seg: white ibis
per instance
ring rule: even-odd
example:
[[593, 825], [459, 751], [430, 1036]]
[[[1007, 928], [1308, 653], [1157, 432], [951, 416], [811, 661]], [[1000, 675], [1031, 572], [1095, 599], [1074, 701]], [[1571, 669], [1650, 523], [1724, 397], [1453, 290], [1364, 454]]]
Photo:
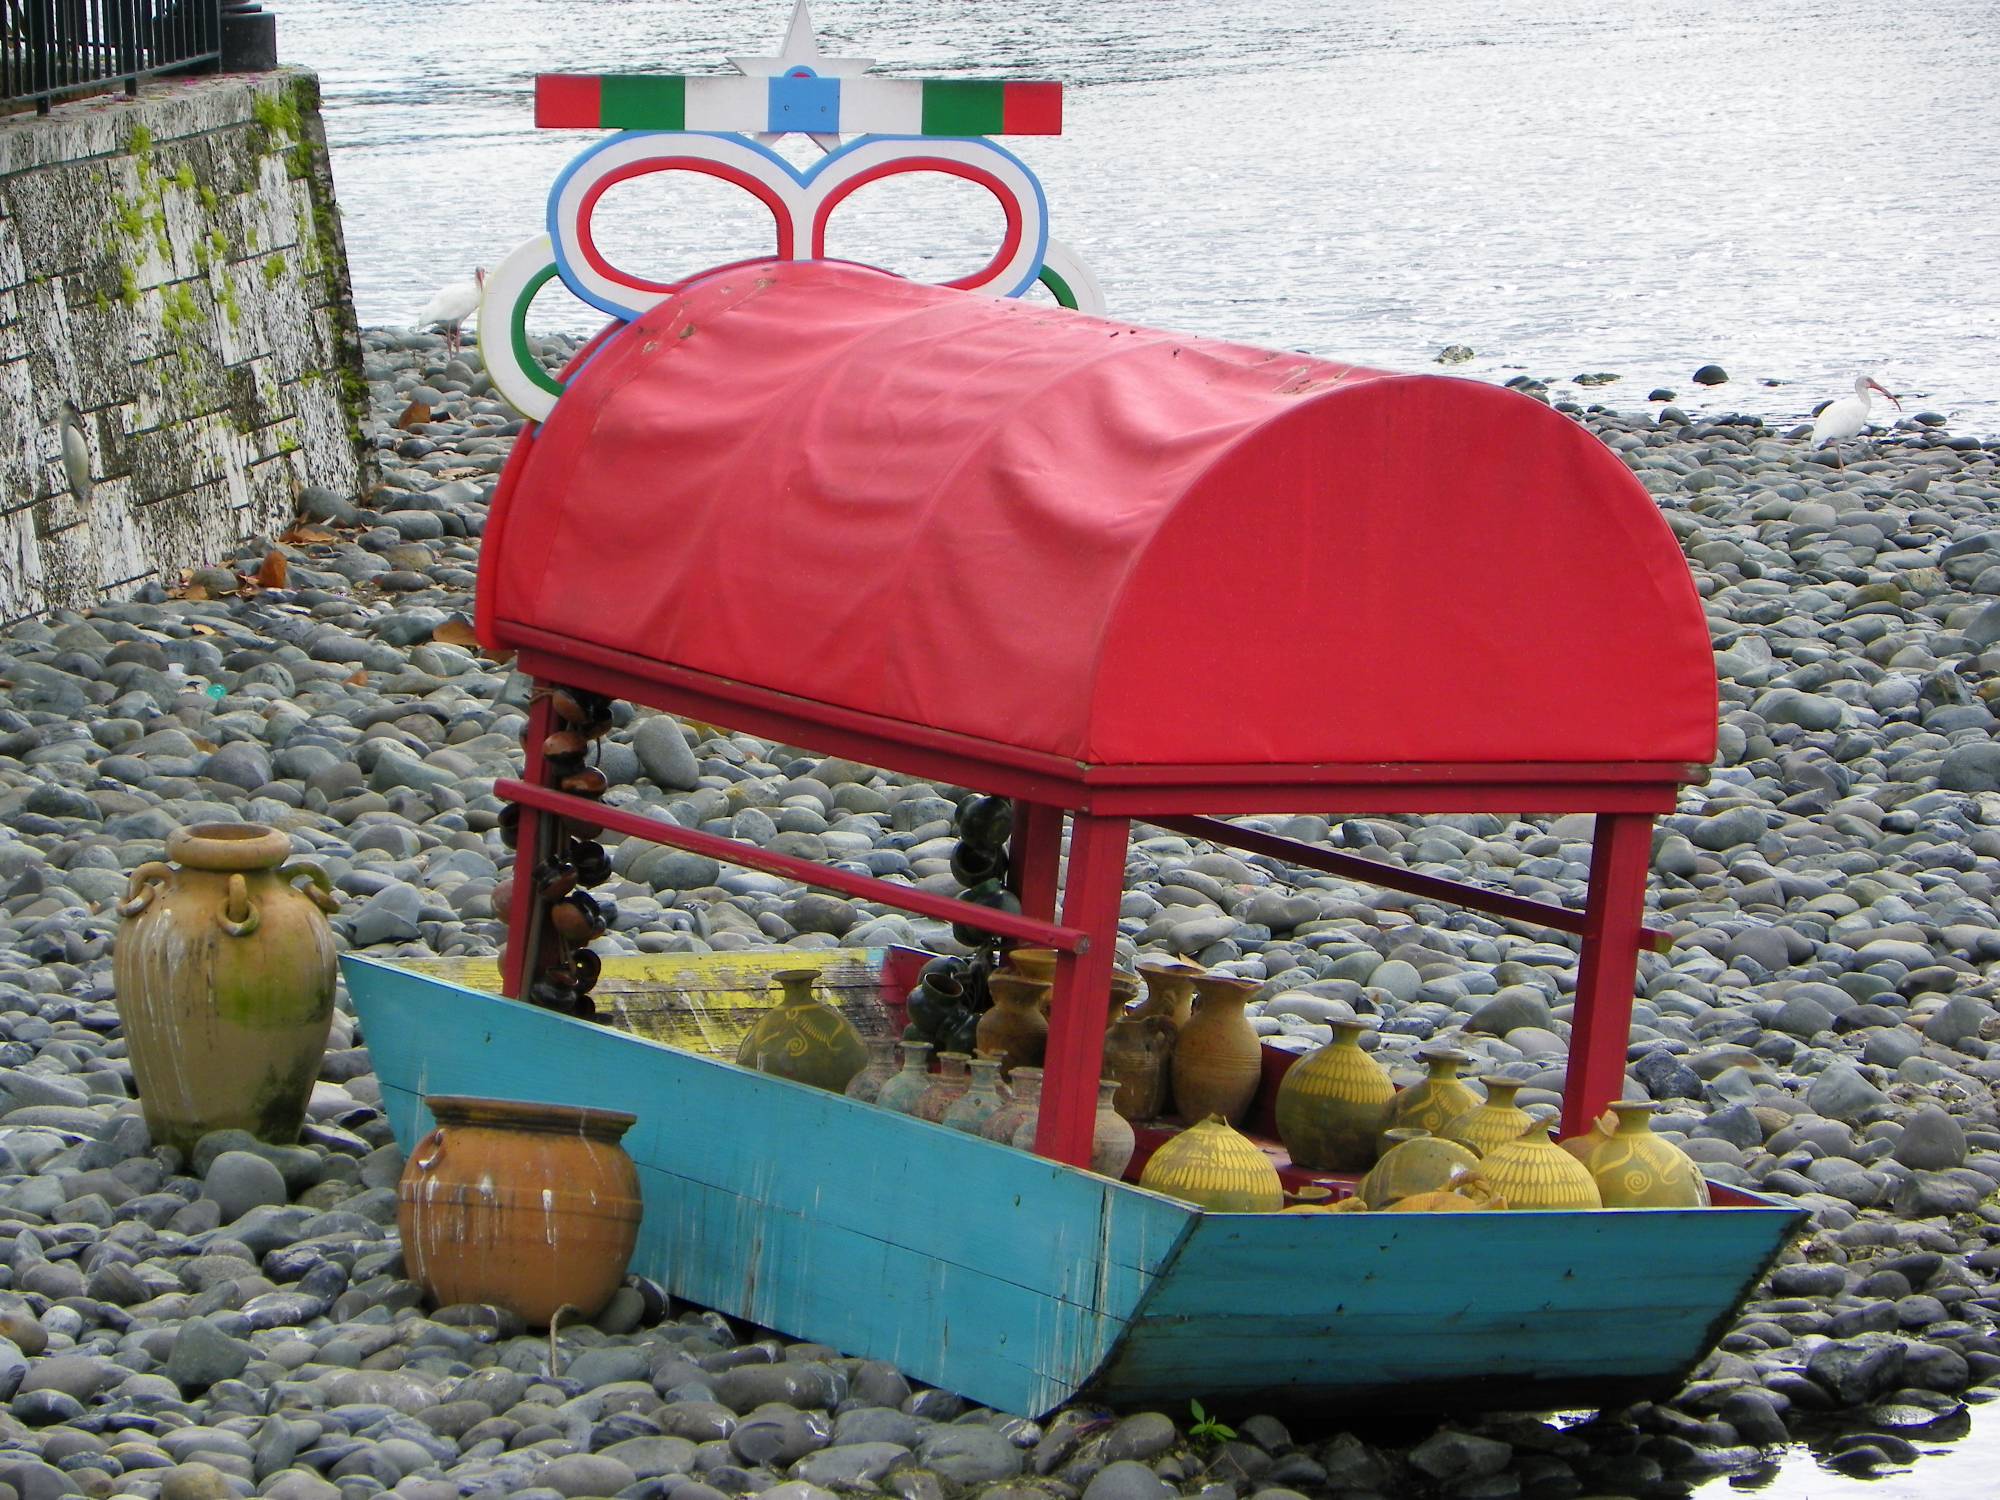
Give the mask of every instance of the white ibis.
[[462, 322], [477, 312], [482, 297], [485, 272], [483, 268], [476, 268], [471, 279], [451, 284], [439, 290], [417, 316], [415, 327], [420, 331], [442, 326], [448, 352], [455, 355], [460, 348]]
[[1858, 374], [1854, 382], [1854, 395], [1830, 403], [1820, 412], [1813, 425], [1809, 446], [1814, 448], [1837, 444], [1860, 434], [1868, 425], [1872, 402], [1871, 391], [1881, 393], [1900, 410], [1900, 400], [1871, 376]]

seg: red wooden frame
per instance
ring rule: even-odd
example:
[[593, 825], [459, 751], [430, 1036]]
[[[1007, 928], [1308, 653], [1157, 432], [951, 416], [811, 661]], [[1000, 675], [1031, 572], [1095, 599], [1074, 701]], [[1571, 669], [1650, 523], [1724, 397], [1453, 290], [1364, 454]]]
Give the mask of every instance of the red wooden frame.
[[[1669, 935], [1642, 924], [1653, 815], [1673, 809], [1676, 787], [1705, 769], [1675, 764], [1093, 767], [846, 710], [510, 625], [505, 633], [521, 645], [519, 664], [539, 685], [581, 688], [874, 765], [1016, 798], [1010, 880], [1023, 906], [1019, 916], [844, 871], [574, 796], [549, 787], [540, 745], [549, 723], [542, 696], [531, 710], [524, 780], [497, 783], [495, 792], [522, 807], [516, 869], [533, 870], [544, 816], [568, 817], [889, 906], [1058, 950], [1037, 1152], [1079, 1166], [1089, 1161], [1127, 843], [1133, 818], [1225, 845], [1582, 937], [1562, 1133], [1580, 1134], [1622, 1090], [1637, 954], [1664, 947]], [[1591, 812], [1597, 816], [1587, 902], [1582, 912], [1415, 872], [1224, 822], [1203, 814], [1301, 810]], [[507, 995], [523, 996], [539, 914], [529, 881], [518, 876], [502, 977]], [[1061, 874], [1064, 815], [1071, 822], [1068, 868]]]

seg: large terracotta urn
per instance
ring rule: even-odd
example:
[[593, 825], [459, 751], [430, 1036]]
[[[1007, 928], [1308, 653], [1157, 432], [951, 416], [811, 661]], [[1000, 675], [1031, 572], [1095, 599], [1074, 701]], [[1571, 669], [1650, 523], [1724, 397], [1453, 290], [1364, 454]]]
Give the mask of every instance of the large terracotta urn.
[[190, 1156], [202, 1135], [218, 1129], [244, 1129], [274, 1144], [296, 1141], [329, 1034], [336, 978], [336, 945], [324, 913], [338, 905], [326, 875], [316, 866], [287, 860], [292, 844], [283, 832], [248, 823], [199, 825], [175, 830], [165, 842], [169, 863], [149, 862], [133, 872], [114, 949], [114, 985], [140, 1100], [153, 1140]]
[[1262, 1047], [1243, 1007], [1258, 985], [1253, 981], [1206, 974], [1194, 983], [1200, 1005], [1180, 1032], [1172, 1054], [1172, 1083], [1175, 1105], [1183, 1119], [1199, 1123], [1212, 1113], [1237, 1126], [1247, 1118], [1262, 1074]]
[[437, 1126], [413, 1150], [398, 1185], [398, 1223], [408, 1272], [438, 1304], [489, 1303], [508, 1309], [533, 1326], [545, 1326], [566, 1305], [584, 1320], [600, 1313], [622, 1281], [637, 1238], [642, 1206], [638, 1172], [619, 1142], [636, 1117], [610, 1110], [449, 1096], [426, 1099]]
[[1049, 1028], [1045, 1007], [1050, 987], [1048, 981], [1002, 970], [989, 976], [986, 984], [994, 1003], [978, 1018], [975, 1035], [977, 1050], [999, 1058], [1002, 1078], [1011, 1078], [1016, 1068], [1038, 1066], [1043, 1062]]

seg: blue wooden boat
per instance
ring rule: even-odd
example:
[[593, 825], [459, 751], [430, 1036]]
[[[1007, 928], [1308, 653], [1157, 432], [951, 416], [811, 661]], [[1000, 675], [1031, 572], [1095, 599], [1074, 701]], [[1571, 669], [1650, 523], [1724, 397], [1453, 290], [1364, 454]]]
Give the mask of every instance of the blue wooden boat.
[[[1122, 1406], [1203, 1400], [1227, 1408], [1296, 1409], [1375, 1403], [1516, 1409], [1615, 1405], [1671, 1390], [1701, 1358], [1803, 1217], [1796, 1210], [1717, 1186], [1711, 1209], [1429, 1214], [1217, 1214], [1070, 1166], [739, 1067], [713, 1054], [733, 1048], [746, 978], [717, 985], [718, 958], [611, 960], [597, 994], [619, 1026], [583, 1022], [472, 987], [499, 982], [495, 965], [385, 963], [351, 955], [342, 961], [391, 1120], [405, 1150], [430, 1128], [426, 1095], [468, 1094], [615, 1108], [638, 1116], [624, 1143], [640, 1167], [646, 1208], [633, 1268], [694, 1303], [898, 1368], [999, 1409], [1038, 1416], [1079, 1395]], [[817, 955], [832, 988], [864, 1027], [885, 1024], [876, 991], [893, 992], [909, 971], [894, 952], [850, 950]], [[765, 966], [796, 965], [797, 950], [781, 950]]]

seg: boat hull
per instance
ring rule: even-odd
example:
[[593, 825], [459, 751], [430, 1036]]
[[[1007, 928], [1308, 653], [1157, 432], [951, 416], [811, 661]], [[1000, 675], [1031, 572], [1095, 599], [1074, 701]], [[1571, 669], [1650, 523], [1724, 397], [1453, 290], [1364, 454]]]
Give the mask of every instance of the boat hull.
[[1376, 1402], [1505, 1408], [1618, 1404], [1671, 1389], [1696, 1364], [1803, 1218], [1797, 1211], [1754, 1199], [1708, 1209], [1454, 1215], [1318, 1214], [1221, 1215], [953, 1131], [601, 1025], [581, 1022], [396, 965], [350, 956], [342, 960], [390, 1120], [405, 1150], [429, 1127], [425, 1096], [464, 1094], [625, 1110], [639, 1117], [624, 1143], [639, 1168], [646, 1210], [632, 1267], [690, 1301], [861, 1357], [889, 1360], [911, 1375], [1003, 1410], [1038, 1416], [1082, 1394], [1116, 1405], [1203, 1402], [1289, 1411]]

